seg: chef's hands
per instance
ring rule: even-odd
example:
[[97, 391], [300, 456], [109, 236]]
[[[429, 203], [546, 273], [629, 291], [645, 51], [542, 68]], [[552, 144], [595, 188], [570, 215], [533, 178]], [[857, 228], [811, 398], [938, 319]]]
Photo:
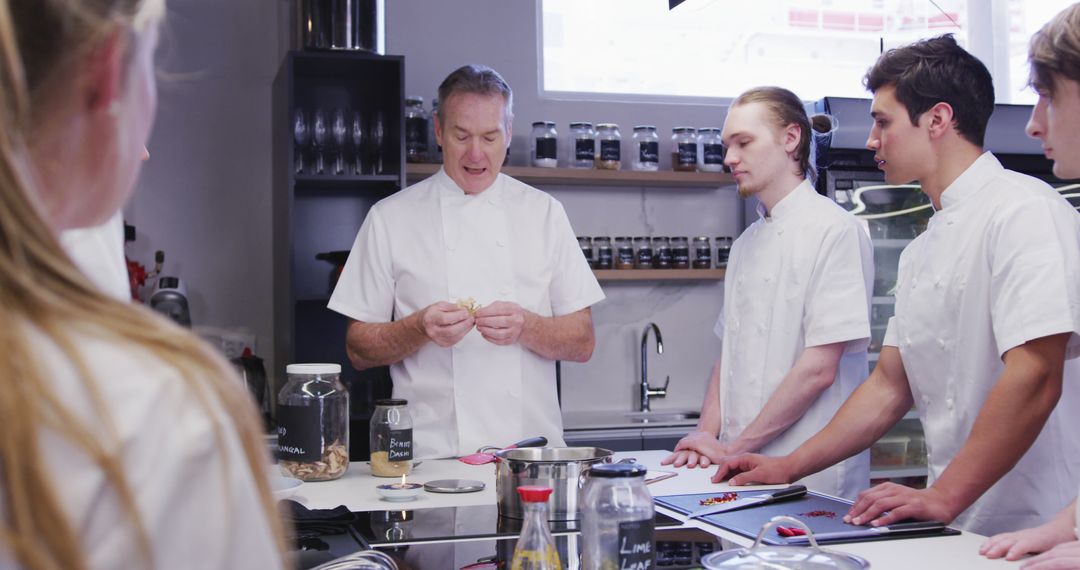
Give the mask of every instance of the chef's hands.
[[694, 431], [680, 440], [676, 446], [674, 452], [662, 461], [661, 465], [672, 465], [677, 468], [685, 466], [689, 468], [700, 467], [705, 468], [717, 463], [726, 455], [725, 446], [720, 443], [715, 434], [704, 431]]
[[[1057, 524], [1057, 519], [1036, 527], [995, 535], [988, 539], [980, 546], [979, 553], [991, 559], [1004, 558], [1010, 561], [1018, 560], [1026, 554], [1044, 552], [1044, 555], [1029, 561], [1029, 565], [1044, 556], [1048, 559], [1055, 559], [1063, 555], [1071, 554], [1073, 567], [1080, 566], [1080, 543], [1069, 526]], [[1046, 556], [1061, 548], [1052, 556]]]
[[857, 500], [844, 518], [844, 522], [858, 525], [867, 524], [875, 526], [887, 525], [907, 519], [934, 521], [951, 522], [957, 514], [950, 505], [949, 498], [941, 491], [933, 487], [925, 489], [915, 489], [901, 485], [886, 482], [860, 492]]
[[525, 327], [529, 313], [516, 303], [505, 301], [496, 301], [476, 311], [475, 320], [477, 330], [485, 340], [500, 346], [512, 345], [518, 341]]
[[1027, 561], [1021, 566], [1022, 570], [1043, 570], [1074, 569], [1080, 567], [1080, 542], [1073, 540], [1069, 542], [1062, 543], [1039, 555]]
[[458, 343], [474, 326], [475, 320], [472, 314], [467, 310], [449, 302], [439, 301], [421, 310], [420, 323], [424, 334], [433, 342], [441, 347], [449, 347]]
[[745, 453], [724, 458], [719, 462], [717, 471], [710, 480], [714, 483], [720, 483], [727, 482], [734, 486], [752, 484], [785, 484], [798, 480], [787, 456], [781, 457], [773, 457], [749, 453]]

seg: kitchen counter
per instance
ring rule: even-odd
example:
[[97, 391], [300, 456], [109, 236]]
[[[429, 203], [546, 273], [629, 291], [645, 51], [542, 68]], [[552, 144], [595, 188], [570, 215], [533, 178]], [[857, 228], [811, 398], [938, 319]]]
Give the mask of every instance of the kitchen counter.
[[[487, 485], [483, 491], [465, 494], [438, 494], [423, 492], [417, 500], [410, 502], [389, 502], [382, 499], [375, 492], [376, 485], [390, 482], [394, 479], [373, 477], [365, 462], [353, 462], [344, 477], [335, 481], [303, 484], [292, 498], [314, 509], [327, 509], [343, 505], [354, 511], [366, 511], [395, 509], [410, 510], [449, 506], [489, 505], [496, 503], [494, 465], [471, 466], [455, 460], [425, 460], [408, 479], [413, 482], [450, 478], [478, 479]], [[985, 538], [971, 533], [964, 533], [958, 536], [883, 541], [854, 544], [828, 545], [828, 549], [852, 553], [867, 559], [875, 569], [905, 569], [920, 566], [931, 568], [1013, 568], [1020, 564], [986, 559], [978, 555], [978, 548]], [[723, 491], [731, 489], [725, 484], [713, 484], [708, 480], [714, 470], [690, 469], [677, 469], [678, 476], [652, 484], [648, 487], [654, 496], [711, 491]], [[658, 463], [670, 452], [659, 450], [615, 454], [616, 458], [633, 457], [650, 469], [664, 469]], [[685, 525], [699, 528], [739, 545], [750, 545], [751, 540], [719, 529], [696, 519]], [[682, 520], [682, 516], [658, 506], [661, 511]]]
[[636, 429], [660, 427], [692, 427], [697, 425], [699, 411], [673, 410], [654, 410], [648, 413], [628, 411], [607, 411], [563, 412], [564, 430], [569, 431], [596, 429]]

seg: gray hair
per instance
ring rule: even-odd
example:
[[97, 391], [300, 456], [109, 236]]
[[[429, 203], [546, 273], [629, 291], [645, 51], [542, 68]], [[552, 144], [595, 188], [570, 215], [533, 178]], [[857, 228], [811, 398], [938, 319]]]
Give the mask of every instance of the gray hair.
[[440, 103], [437, 114], [441, 125], [445, 120], [445, 104], [449, 97], [458, 93], [470, 93], [482, 95], [501, 95], [504, 101], [505, 126], [509, 129], [513, 116], [513, 96], [512, 91], [508, 84], [498, 72], [487, 66], [479, 64], [467, 64], [450, 73], [443, 81], [438, 88], [438, 97]]

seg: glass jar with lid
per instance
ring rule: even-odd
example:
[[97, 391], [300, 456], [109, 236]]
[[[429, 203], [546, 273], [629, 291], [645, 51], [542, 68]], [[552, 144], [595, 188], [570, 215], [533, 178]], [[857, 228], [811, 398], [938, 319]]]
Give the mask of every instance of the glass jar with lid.
[[424, 98], [419, 96], [410, 96], [405, 98], [405, 117], [406, 161], [412, 163], [420, 163], [427, 161], [428, 145], [429, 118], [424, 108]]
[[638, 171], [655, 171], [659, 169], [659, 141], [660, 139], [655, 126], [647, 125], [634, 126], [633, 138], [634, 144], [634, 155], [632, 165], [632, 169]]
[[305, 481], [320, 481], [336, 479], [346, 473], [349, 463], [349, 394], [340, 380], [341, 364], [313, 364], [289, 364], [286, 369], [287, 381], [278, 394], [277, 407], [279, 464], [283, 474]]
[[653, 500], [645, 483], [646, 467], [635, 463], [597, 464], [590, 469], [581, 492], [582, 514], [581, 530], [582, 536], [582, 568], [590, 570], [613, 568], [651, 568], [655, 567], [654, 528], [654, 509]]
[[694, 269], [708, 269], [712, 268], [712, 253], [709, 238], [705, 236], [698, 236], [693, 238], [693, 258], [692, 265]]
[[696, 171], [697, 167], [697, 138], [696, 129], [692, 127], [674, 127], [671, 139], [671, 146], [672, 168], [676, 171]]
[[670, 269], [672, 266], [672, 251], [669, 238], [665, 236], [652, 237], [653, 255], [653, 268], [658, 269]]
[[540, 121], [532, 123], [532, 166], [541, 167], [553, 168], [557, 167], [557, 157], [558, 135], [555, 123], [550, 121]]
[[409, 473], [412, 465], [412, 452], [413, 448], [412, 423], [405, 399], [380, 399], [375, 402], [376, 406], [370, 421], [370, 460], [372, 475], [383, 477], [400, 477]]
[[640, 236], [633, 238], [634, 250], [635, 254], [634, 259], [634, 267], [637, 269], [649, 269], [653, 268], [654, 260], [654, 254], [651, 241], [649, 237]]
[[601, 123], [597, 125], [597, 139], [599, 148], [596, 157], [595, 165], [597, 169], [615, 170], [619, 170], [621, 166], [621, 132], [616, 124], [608, 123]]
[[634, 269], [634, 255], [633, 242], [629, 236], [619, 236], [615, 238], [614, 250], [615, 248], [615, 269]]
[[570, 158], [569, 165], [573, 168], [593, 168], [596, 152], [596, 133], [591, 122], [574, 122], [570, 124], [571, 141]]
[[672, 264], [672, 268], [677, 269], [690, 269], [690, 255], [689, 242], [687, 236], [676, 236], [671, 238]]
[[592, 238], [585, 236], [578, 236], [577, 239], [579, 246], [590, 267], [596, 269], [596, 259], [594, 255], [593, 241]]
[[717, 236], [715, 241], [716, 251], [716, 258], [715, 260], [717, 268], [726, 268], [728, 263], [733, 240], [730, 236]]
[[596, 269], [605, 270], [609, 270], [613, 268], [614, 258], [612, 243], [610, 237], [606, 236], [597, 236], [593, 238], [593, 244], [596, 251]]
[[724, 151], [721, 136], [721, 128], [707, 127], [699, 129], [700, 152], [698, 169], [705, 172], [723, 172]]

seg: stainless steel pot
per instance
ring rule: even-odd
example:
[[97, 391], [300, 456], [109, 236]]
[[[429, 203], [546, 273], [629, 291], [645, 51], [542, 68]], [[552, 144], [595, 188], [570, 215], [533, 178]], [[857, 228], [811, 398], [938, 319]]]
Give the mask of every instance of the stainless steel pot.
[[521, 519], [524, 515], [524, 509], [516, 489], [523, 485], [541, 485], [551, 487], [553, 492], [548, 502], [549, 507], [548, 520], [578, 520], [580, 515], [579, 492], [592, 465], [612, 462], [613, 451], [592, 447], [569, 447], [565, 448], [524, 448], [503, 450], [496, 453], [496, 488], [499, 516]]

